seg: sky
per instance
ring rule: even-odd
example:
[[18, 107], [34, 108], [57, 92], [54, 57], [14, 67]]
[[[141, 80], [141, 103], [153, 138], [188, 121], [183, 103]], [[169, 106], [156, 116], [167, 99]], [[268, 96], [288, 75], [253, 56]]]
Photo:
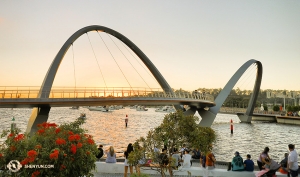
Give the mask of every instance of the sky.
[[[261, 62], [264, 68], [261, 89], [300, 90], [300, 84], [298, 83], [300, 60], [300, 0], [243, 0], [191, 0], [187, 1], [171, 0], [156, 0], [146, 1], [136, 0], [120, 1], [88, 0], [84, 1], [62, 0], [42, 0], [20, 1], [0, 0], [0, 87], [9, 86], [40, 86], [54, 58], [67, 39], [78, 30], [88, 25], [99, 25], [113, 29], [124, 35], [139, 47], [148, 57], [164, 77], [171, 87], [176, 89], [193, 90], [199, 88], [223, 88], [228, 81], [238, 68], [250, 59], [255, 59]], [[53, 85], [69, 87], [118, 87], [148, 87], [157, 88], [158, 85], [136, 58], [121, 42], [114, 38], [112, 39], [106, 34], [94, 32], [89, 32], [76, 40], [65, 56], [59, 68]], [[242, 89], [252, 89], [256, 72], [255, 66], [251, 66], [236, 86]]]

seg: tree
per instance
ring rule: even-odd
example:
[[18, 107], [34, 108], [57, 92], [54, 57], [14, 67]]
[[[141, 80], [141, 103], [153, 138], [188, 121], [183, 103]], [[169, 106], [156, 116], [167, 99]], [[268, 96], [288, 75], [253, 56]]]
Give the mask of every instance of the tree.
[[[209, 127], [201, 127], [195, 122], [199, 121], [198, 117], [194, 116], [184, 116], [183, 111], [178, 111], [174, 113], [166, 114], [161, 125], [149, 131], [146, 137], [142, 137], [135, 142], [141, 146], [142, 151], [146, 153], [149, 158], [156, 164], [161, 164], [161, 159], [159, 159], [158, 153], [154, 151], [154, 147], [160, 147], [163, 145], [167, 147], [167, 150], [170, 150], [175, 147], [179, 148], [182, 144], [186, 144], [188, 148], [189, 147], [193, 147], [198, 148], [203, 152], [208, 152], [209, 146], [215, 141], [216, 137], [214, 130]], [[140, 157], [141, 156], [137, 156], [129, 154], [129, 163], [136, 164]], [[163, 168], [168, 168], [172, 177], [172, 171], [171, 167], [166, 167], [162, 165], [159, 165], [157, 170], [160, 171], [162, 176], [165, 176]], [[172, 159], [169, 159], [169, 162], [172, 162]], [[137, 154], [141, 153], [136, 152]]]
[[279, 109], [280, 109], [278, 105], [274, 105], [273, 107], [273, 111], [279, 111]]

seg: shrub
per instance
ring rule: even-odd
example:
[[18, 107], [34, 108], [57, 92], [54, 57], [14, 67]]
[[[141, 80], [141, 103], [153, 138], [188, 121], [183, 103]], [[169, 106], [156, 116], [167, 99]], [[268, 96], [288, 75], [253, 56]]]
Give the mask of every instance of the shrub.
[[[63, 124], [59, 126], [54, 123], [49, 123], [45, 122], [38, 125], [38, 131], [31, 136], [28, 134], [21, 134], [19, 129], [16, 129], [10, 132], [9, 130], [3, 131], [1, 137], [7, 136], [7, 138], [0, 149], [0, 167], [4, 170], [0, 175], [9, 176], [26, 176], [39, 177], [46, 176], [50, 177], [75, 176], [84, 176], [82, 175], [93, 176], [91, 170], [95, 169], [95, 163], [96, 159], [95, 155], [97, 152], [97, 148], [91, 135], [86, 134], [86, 130], [79, 127], [85, 122], [81, 119], [77, 119], [76, 121], [68, 124]], [[12, 172], [5, 166], [12, 160], [18, 160], [22, 166], [22, 168], [16, 172]], [[50, 168], [25, 168], [33, 165], [50, 165]]]

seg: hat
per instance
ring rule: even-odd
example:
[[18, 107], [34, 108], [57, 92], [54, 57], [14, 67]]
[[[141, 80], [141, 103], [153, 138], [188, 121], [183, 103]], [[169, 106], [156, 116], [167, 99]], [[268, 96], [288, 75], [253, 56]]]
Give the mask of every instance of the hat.
[[239, 154], [239, 152], [237, 150], [234, 154], [238, 156]]

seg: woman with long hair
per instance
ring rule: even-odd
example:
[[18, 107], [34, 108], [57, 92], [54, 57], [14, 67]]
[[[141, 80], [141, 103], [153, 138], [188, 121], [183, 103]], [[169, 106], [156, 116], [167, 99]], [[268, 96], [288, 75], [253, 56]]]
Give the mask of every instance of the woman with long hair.
[[265, 163], [266, 164], [270, 165], [270, 162], [268, 162], [265, 160], [266, 158], [270, 159], [268, 152], [269, 152], [269, 148], [267, 147], [265, 147], [263, 152], [259, 155], [257, 162], [259, 169], [261, 170], [264, 168], [262, 167]]
[[106, 161], [106, 163], [116, 163], [116, 154], [112, 145], [111, 147], [110, 145], [109, 150], [108, 148], [105, 152], [107, 156]]
[[130, 174], [133, 174], [133, 166], [129, 164], [128, 163], [128, 158], [129, 154], [133, 151], [133, 147], [132, 143], [129, 143], [125, 152], [124, 153], [125, 160], [124, 165], [125, 165], [124, 168], [125, 172], [124, 173], [124, 177], [127, 177], [128, 170], [128, 166], [130, 169]]

